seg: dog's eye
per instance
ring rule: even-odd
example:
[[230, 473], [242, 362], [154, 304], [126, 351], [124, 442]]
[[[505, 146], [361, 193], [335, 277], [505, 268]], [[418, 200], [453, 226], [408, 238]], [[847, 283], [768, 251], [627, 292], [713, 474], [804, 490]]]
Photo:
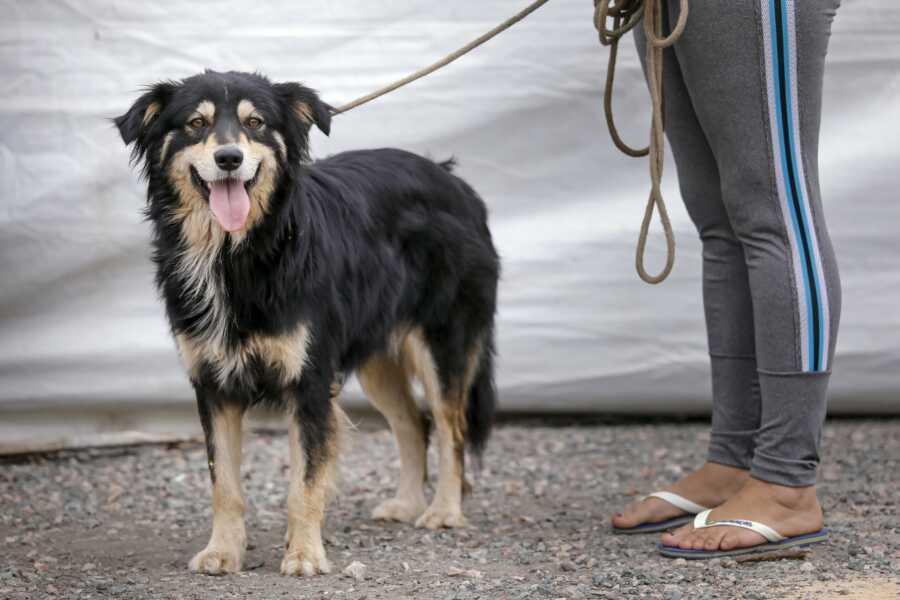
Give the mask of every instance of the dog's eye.
[[251, 117], [245, 122], [246, 126], [250, 129], [259, 129], [263, 125], [263, 121], [257, 117]]
[[195, 117], [188, 122], [189, 126], [194, 129], [199, 129], [203, 128], [206, 124], [205, 120], [201, 117]]

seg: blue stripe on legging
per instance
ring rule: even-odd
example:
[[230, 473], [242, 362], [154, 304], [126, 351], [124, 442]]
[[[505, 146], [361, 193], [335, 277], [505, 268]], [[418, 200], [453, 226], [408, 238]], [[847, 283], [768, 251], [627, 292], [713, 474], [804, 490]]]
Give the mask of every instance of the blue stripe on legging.
[[790, 196], [789, 207], [800, 254], [805, 294], [807, 302], [808, 344], [809, 370], [816, 371], [822, 370], [821, 349], [824, 332], [823, 312], [820, 304], [821, 296], [811, 245], [812, 239], [802, 200], [802, 182], [798, 182], [797, 154], [793, 135], [789, 49], [787, 24], [787, 4], [785, 0], [774, 0], [770, 4], [770, 22], [772, 29], [773, 51], [773, 65], [777, 64], [777, 74], [774, 78], [777, 125], [782, 161], [781, 166], [786, 189]]

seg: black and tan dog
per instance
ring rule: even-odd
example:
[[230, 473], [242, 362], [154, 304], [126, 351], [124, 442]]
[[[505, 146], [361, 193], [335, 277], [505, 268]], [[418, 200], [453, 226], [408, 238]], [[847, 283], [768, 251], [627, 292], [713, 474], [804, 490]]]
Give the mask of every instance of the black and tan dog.
[[[396, 496], [374, 509], [373, 516], [434, 528], [463, 526], [464, 445], [479, 453], [488, 437], [495, 404], [493, 380], [493, 330], [499, 263], [487, 225], [486, 206], [469, 185], [451, 173], [451, 167], [397, 149], [347, 152], [311, 163], [307, 137], [312, 124], [329, 133], [331, 112], [312, 90], [295, 83], [274, 84], [258, 74], [208, 72], [180, 81], [154, 84], [116, 123], [126, 144], [134, 144], [133, 160], [142, 163], [149, 185], [147, 215], [152, 224], [157, 280], [174, 336], [193, 385], [206, 438], [212, 483], [213, 525], [209, 545], [189, 562], [192, 570], [209, 573], [239, 571], [246, 541], [240, 480], [241, 424], [245, 409], [260, 403], [286, 407], [290, 413], [290, 474], [286, 552], [280, 569], [287, 575], [311, 575], [330, 571], [320, 531], [343, 416], [331, 390], [343, 373], [356, 372], [370, 400], [384, 414], [396, 436], [403, 467]], [[412, 381], [420, 381], [436, 429], [440, 468], [435, 496], [428, 506], [424, 495], [427, 431], [412, 394]]]

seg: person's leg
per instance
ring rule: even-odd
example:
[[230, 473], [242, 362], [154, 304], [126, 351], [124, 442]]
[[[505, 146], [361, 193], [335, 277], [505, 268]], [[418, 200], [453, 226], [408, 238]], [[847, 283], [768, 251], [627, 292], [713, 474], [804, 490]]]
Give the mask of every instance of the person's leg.
[[[698, 119], [681, 75], [677, 58], [672, 51], [664, 53], [664, 93], [667, 137], [675, 158], [681, 195], [691, 218], [697, 228], [703, 247], [703, 297], [711, 363], [713, 401], [712, 426], [707, 463], [667, 489], [703, 506], [718, 506], [738, 490], [747, 478], [754, 447], [754, 439], [760, 423], [760, 400], [754, 342], [753, 308], [743, 247], [733, 230], [722, 199], [720, 179], [714, 155]], [[614, 526], [626, 528], [679, 516], [683, 511], [658, 498], [647, 498], [628, 507], [612, 519]], [[638, 28], [635, 36], [639, 53], [644, 63], [646, 44], [642, 29]]]
[[[734, 231], [744, 248], [753, 306], [756, 356], [761, 396], [760, 427], [751, 464], [751, 478], [740, 491], [712, 513], [713, 520], [744, 519], [764, 522], [786, 536], [816, 531], [823, 522], [814, 487], [825, 408], [825, 395], [840, 311], [840, 285], [819, 197], [817, 150], [824, 59], [832, 20], [839, 0], [759, 0], [739, 3], [692, 3], [686, 31], [675, 47], [687, 89], [718, 165], [724, 202]], [[663, 543], [689, 548], [726, 549], [760, 543], [763, 538], [745, 529], [718, 527], [697, 532], [688, 527], [673, 536], [664, 536]]]

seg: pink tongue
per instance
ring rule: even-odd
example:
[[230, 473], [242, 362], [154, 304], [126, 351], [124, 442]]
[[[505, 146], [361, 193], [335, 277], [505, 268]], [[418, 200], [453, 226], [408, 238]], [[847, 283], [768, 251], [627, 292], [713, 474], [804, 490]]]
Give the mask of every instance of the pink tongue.
[[217, 220], [226, 231], [233, 232], [243, 228], [250, 210], [250, 201], [242, 181], [235, 179], [227, 179], [209, 183], [210, 189], [210, 207]]

